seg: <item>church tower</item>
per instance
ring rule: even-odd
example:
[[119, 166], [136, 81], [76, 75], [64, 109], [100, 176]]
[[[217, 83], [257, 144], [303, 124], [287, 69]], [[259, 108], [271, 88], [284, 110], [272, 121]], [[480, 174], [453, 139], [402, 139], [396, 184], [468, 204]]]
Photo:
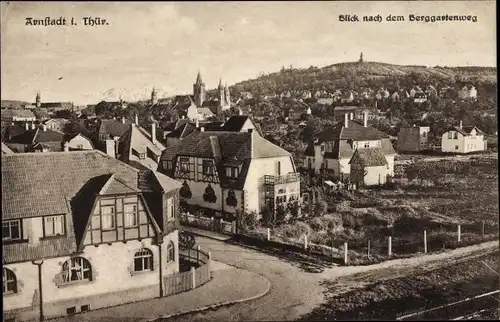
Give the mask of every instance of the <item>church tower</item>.
[[359, 60], [359, 63], [363, 63], [363, 53], [361, 52]]
[[193, 88], [194, 102], [197, 107], [202, 106], [202, 105], [205, 100], [205, 85], [203, 82], [199, 70], [195, 84], [193, 84]]
[[41, 106], [41, 99], [40, 94], [41, 93], [37, 92], [36, 99], [36, 108], [40, 108]]
[[231, 105], [230, 94], [229, 89], [227, 85], [227, 84], [226, 82], [224, 90], [225, 92], [225, 101], [228, 107], [232, 106]]
[[225, 97], [225, 93], [223, 85], [222, 87], [221, 77], [219, 80], [218, 91], [218, 95], [219, 103], [222, 107], [224, 105]]
[[151, 103], [152, 105], [156, 105], [158, 102], [157, 92], [155, 88], [153, 88], [151, 95]]

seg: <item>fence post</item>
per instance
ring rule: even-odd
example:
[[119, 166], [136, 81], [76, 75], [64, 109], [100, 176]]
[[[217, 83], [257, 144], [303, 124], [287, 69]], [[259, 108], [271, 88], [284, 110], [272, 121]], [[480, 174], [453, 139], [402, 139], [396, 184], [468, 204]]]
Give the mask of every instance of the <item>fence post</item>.
[[370, 244], [371, 242], [369, 238], [368, 242], [367, 255], [368, 258], [370, 258], [370, 247], [371, 245]]
[[392, 255], [392, 238], [390, 235], [388, 238], [388, 256], [391, 257]]
[[214, 223], [214, 218], [212, 217], [210, 217], [210, 230], [214, 231], [215, 230]]
[[267, 240], [270, 241], [271, 237], [271, 235], [270, 228], [267, 228]]
[[427, 237], [426, 230], [424, 230], [424, 253], [427, 253]]
[[485, 234], [485, 222], [483, 219], [482, 224], [482, 237], [484, 240]]
[[236, 222], [234, 219], [232, 222], [232, 233], [235, 234], [236, 234]]
[[197, 258], [197, 265], [199, 265], [200, 249], [201, 251], [199, 244], [197, 247], [196, 260]]
[[304, 234], [304, 249], [307, 249], [308, 247], [308, 238], [307, 234]]
[[191, 267], [191, 272], [192, 282], [192, 286], [191, 284], [192, 289], [195, 289], [196, 288], [196, 284], [195, 277], [196, 276], [195, 272], [195, 268], [193, 267]]
[[348, 244], [346, 241], [344, 244], [344, 264], [347, 265], [348, 261]]
[[207, 261], [209, 276], [210, 280], [212, 276], [211, 264], [212, 264], [211, 256], [211, 252], [209, 251], [208, 251], [208, 263]]
[[458, 239], [457, 239], [460, 244], [461, 240], [461, 226], [459, 223], [457, 231]]

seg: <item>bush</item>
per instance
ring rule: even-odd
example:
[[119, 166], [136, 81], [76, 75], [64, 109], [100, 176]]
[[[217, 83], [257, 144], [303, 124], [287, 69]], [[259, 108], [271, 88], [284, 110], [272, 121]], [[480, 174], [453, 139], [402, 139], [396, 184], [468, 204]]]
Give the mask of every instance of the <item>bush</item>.
[[258, 222], [257, 215], [255, 212], [250, 212], [250, 213], [237, 210], [235, 214], [235, 215], [237, 222], [238, 228], [240, 229], [244, 232], [249, 232], [247, 231], [253, 230], [258, 226]]

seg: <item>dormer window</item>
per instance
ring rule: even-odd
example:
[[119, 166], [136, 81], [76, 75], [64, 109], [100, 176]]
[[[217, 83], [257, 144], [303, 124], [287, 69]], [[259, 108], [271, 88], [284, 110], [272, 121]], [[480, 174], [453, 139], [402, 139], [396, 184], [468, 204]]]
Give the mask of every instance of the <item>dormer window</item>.
[[238, 171], [239, 172], [237, 167], [226, 167], [226, 176], [229, 178], [238, 178], [239, 175]]
[[172, 161], [164, 161], [163, 163], [163, 167], [165, 170], [169, 170], [172, 169]]
[[139, 153], [139, 159], [144, 160], [146, 159], [146, 153]]
[[453, 135], [453, 139], [458, 139], [458, 132], [454, 132]]

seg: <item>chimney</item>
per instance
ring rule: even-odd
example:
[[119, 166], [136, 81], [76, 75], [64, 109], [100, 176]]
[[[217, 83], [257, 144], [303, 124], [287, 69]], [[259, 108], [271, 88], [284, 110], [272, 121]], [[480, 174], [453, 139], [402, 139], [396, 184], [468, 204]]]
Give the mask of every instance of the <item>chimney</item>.
[[[25, 124], [25, 129], [26, 131], [29, 130], [29, 125], [27, 121]], [[14, 125], [14, 124], [15, 123], [11, 124]]]
[[35, 130], [36, 126], [35, 128], [35, 124], [34, 121], [31, 125], [31, 129], [34, 130]]
[[45, 132], [47, 129], [47, 127], [44, 123], [43, 125], [43, 131]]
[[364, 111], [363, 114], [363, 126], [366, 127], [367, 127], [368, 116], [368, 112], [366, 111]]
[[200, 129], [201, 132], [204, 132], [205, 130], [204, 126], [203, 128], [202, 126]]
[[153, 122], [151, 126], [151, 140], [153, 144], [156, 144], [156, 124]]
[[69, 152], [69, 143], [68, 142], [64, 142], [64, 152]]
[[106, 154], [113, 158], [116, 158], [115, 149], [115, 141], [113, 140], [106, 140]]
[[459, 127], [461, 130], [463, 125], [462, 121], [460, 121], [459, 126]]
[[135, 125], [138, 126], [139, 124], [138, 116], [136, 112], [135, 117]]
[[344, 119], [345, 117], [344, 123], [344, 127], [347, 128], [348, 128], [348, 120], [349, 116], [347, 112], [345, 115], [344, 113]]
[[350, 115], [350, 120], [354, 120], [354, 113], [351, 112]]
[[124, 115], [123, 117], [122, 115], [122, 123], [125, 124], [126, 122]]

